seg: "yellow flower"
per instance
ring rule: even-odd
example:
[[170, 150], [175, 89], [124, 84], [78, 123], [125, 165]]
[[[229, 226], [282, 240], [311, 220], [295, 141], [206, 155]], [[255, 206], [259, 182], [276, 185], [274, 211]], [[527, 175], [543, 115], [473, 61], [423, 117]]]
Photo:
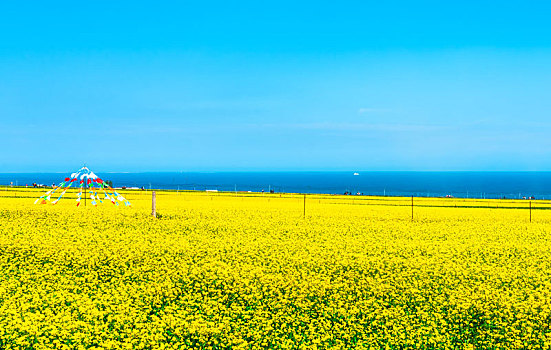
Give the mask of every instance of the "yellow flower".
[[62, 199], [56, 206], [32, 205], [37, 194], [30, 188], [27, 197], [11, 196], [10, 190], [0, 192], [0, 348], [182, 349], [189, 348], [295, 349], [358, 348], [550, 348], [551, 279], [546, 272], [551, 258], [550, 230], [551, 204], [537, 201], [530, 224], [523, 201], [436, 199], [417, 199], [413, 222], [409, 198], [308, 195], [307, 216], [303, 217], [303, 196], [290, 195], [210, 193], [158, 191], [158, 220], [150, 216], [150, 193], [126, 191], [123, 195], [133, 203], [132, 207], [99, 206], [75, 208], [72, 201]]

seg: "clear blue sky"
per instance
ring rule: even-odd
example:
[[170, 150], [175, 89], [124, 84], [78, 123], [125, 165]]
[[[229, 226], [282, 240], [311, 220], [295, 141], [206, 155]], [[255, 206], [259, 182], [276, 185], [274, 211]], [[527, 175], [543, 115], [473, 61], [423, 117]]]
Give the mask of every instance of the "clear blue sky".
[[235, 2], [37, 1], [0, 3], [0, 172], [71, 171], [86, 163], [96, 171], [332, 170], [551, 170], [551, 6], [549, 2], [445, 1], [389, 1], [327, 2], [313, 1]]

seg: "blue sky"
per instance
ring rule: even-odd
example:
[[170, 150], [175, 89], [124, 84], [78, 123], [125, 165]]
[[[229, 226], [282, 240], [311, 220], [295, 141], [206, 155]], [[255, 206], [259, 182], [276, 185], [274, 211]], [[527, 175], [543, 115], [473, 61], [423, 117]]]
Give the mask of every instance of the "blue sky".
[[23, 4], [7, 2], [0, 3], [0, 172], [69, 171], [85, 163], [97, 171], [347, 170], [551, 170], [551, 88], [551, 28], [548, 24], [551, 7], [547, 2], [503, 2], [467, 1], [451, 4], [442, 1], [348, 2], [154, 2], [106, 1], [49, 3], [28, 1]]

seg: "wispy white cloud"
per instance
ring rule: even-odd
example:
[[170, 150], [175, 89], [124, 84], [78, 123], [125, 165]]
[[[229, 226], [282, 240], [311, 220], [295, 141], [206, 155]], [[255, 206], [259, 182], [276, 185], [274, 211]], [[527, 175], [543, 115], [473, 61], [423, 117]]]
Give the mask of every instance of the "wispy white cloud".
[[345, 122], [341, 123], [329, 122], [314, 122], [312, 123], [279, 123], [271, 124], [271, 123], [255, 125], [256, 127], [286, 129], [319, 130], [357, 131], [393, 131], [397, 132], [404, 131], [433, 131], [447, 129], [450, 127], [439, 125], [417, 124], [413, 124], [397, 123], [393, 124], [389, 123], [349, 123]]
[[380, 113], [383, 113], [392, 112], [392, 109], [384, 108], [372, 108], [364, 107], [358, 109], [358, 114]]

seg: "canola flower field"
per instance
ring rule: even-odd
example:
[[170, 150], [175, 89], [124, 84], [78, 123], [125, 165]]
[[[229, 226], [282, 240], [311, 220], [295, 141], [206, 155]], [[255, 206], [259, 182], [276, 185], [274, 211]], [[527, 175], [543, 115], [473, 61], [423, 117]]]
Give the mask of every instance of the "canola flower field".
[[551, 202], [534, 200], [531, 221], [528, 201], [457, 199], [416, 199], [412, 220], [410, 198], [307, 195], [305, 216], [303, 195], [187, 192], [157, 192], [158, 219], [151, 218], [151, 192], [124, 191], [133, 207], [116, 207], [108, 203], [76, 208], [72, 199], [63, 199], [56, 205], [32, 205], [42, 190], [0, 188], [0, 349], [264, 349], [364, 349], [548, 349], [551, 345]]

